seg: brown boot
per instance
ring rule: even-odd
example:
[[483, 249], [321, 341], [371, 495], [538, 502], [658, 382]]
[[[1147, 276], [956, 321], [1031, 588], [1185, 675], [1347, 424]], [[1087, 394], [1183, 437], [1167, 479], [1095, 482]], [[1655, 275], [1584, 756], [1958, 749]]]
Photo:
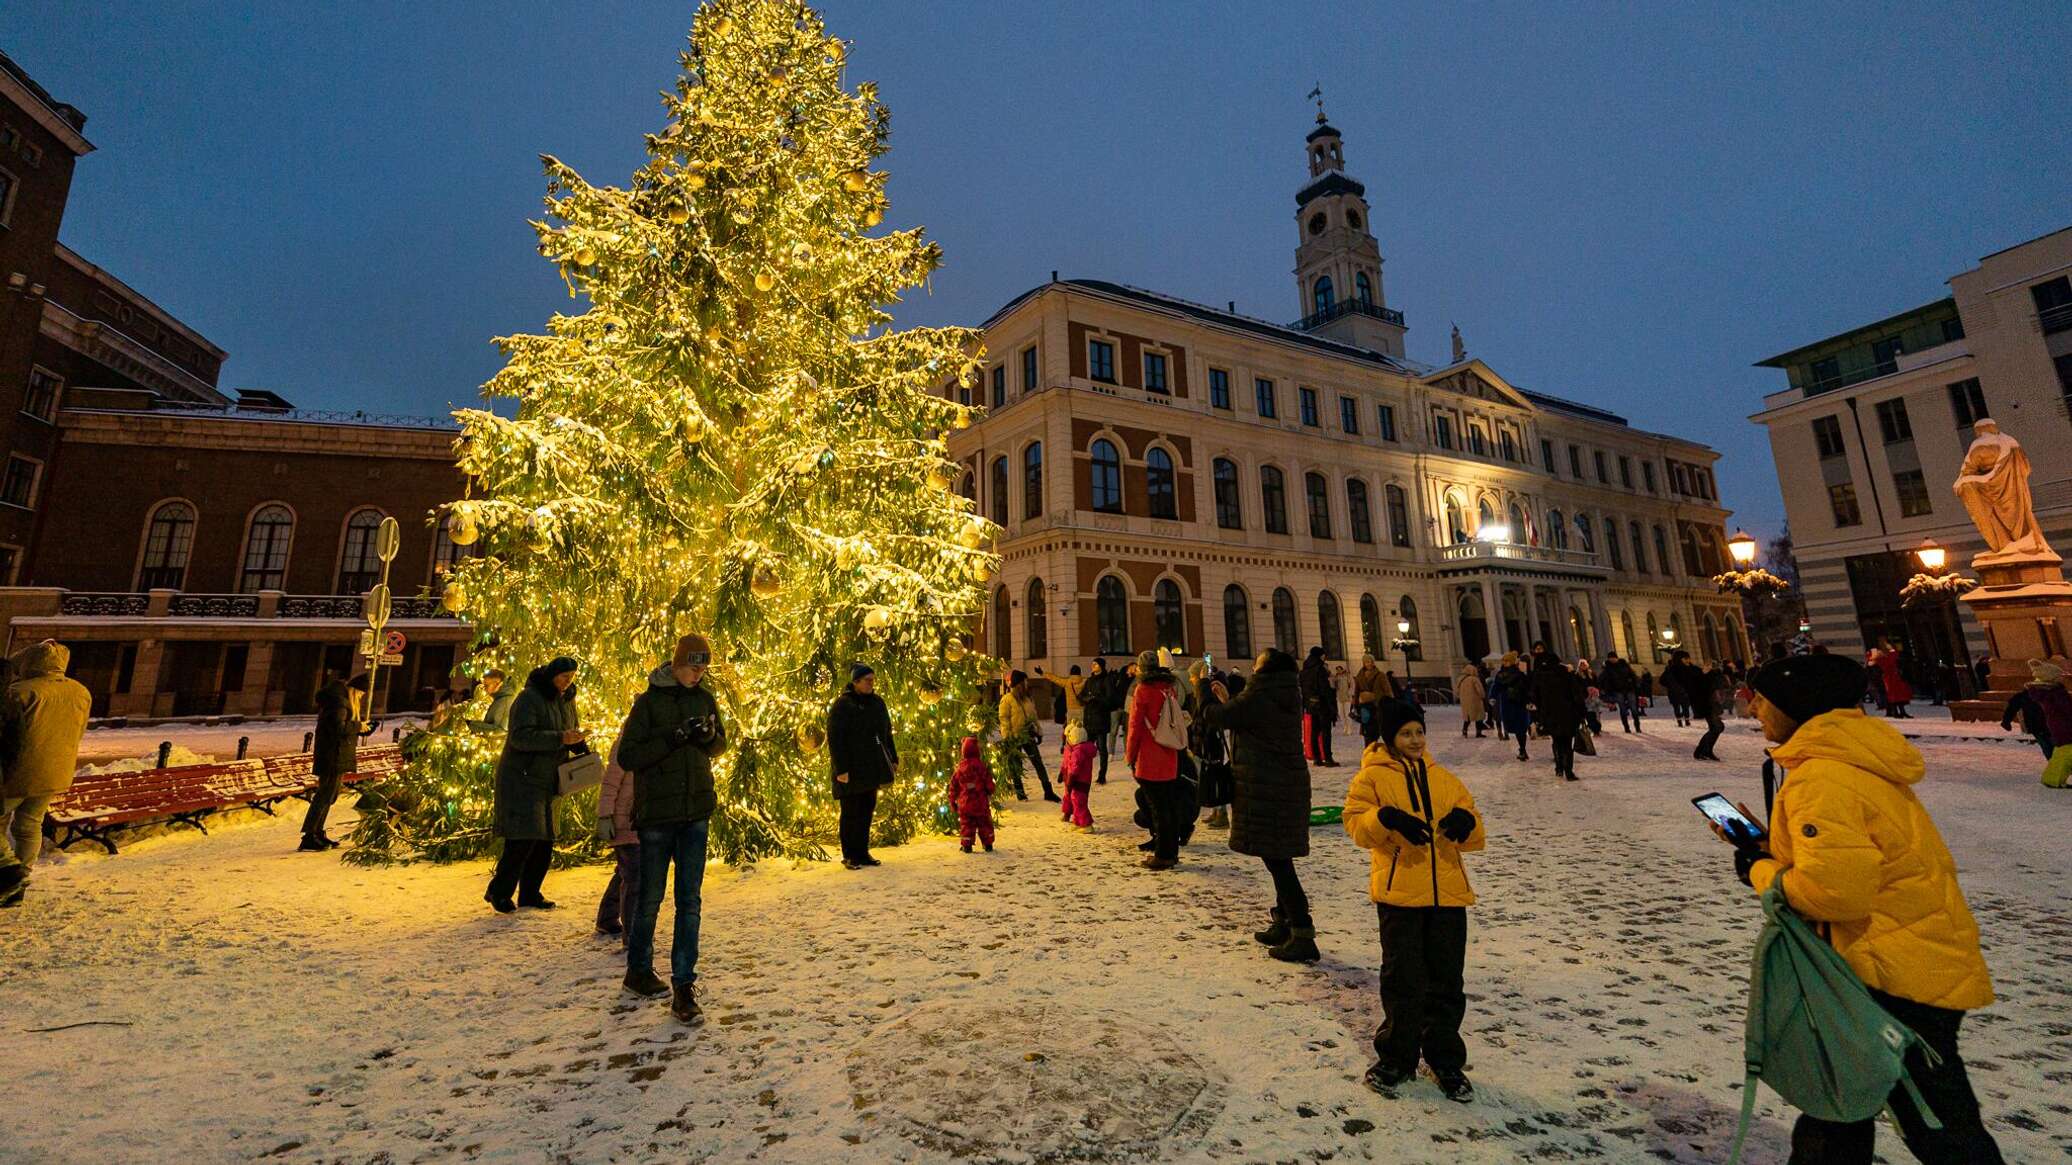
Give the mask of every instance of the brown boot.
[[702, 1013], [695, 999], [692, 984], [679, 984], [674, 986], [670, 1010], [673, 1017], [684, 1024], [693, 1024], [702, 1020]]

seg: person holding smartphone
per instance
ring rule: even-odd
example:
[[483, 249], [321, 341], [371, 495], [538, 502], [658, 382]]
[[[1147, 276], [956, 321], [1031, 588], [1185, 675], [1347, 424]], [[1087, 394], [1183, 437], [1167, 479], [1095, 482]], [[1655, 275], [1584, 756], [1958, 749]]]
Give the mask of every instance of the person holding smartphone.
[[[1993, 1002], [1994, 992], [1975, 923], [1959, 885], [1954, 861], [1913, 787], [1925, 774], [1924, 758], [1899, 732], [1860, 708], [1868, 677], [1863, 666], [1839, 655], [1806, 655], [1771, 662], [1750, 676], [1751, 707], [1787, 776], [1776, 796], [1770, 828], [1759, 835], [1715, 829], [1736, 846], [1735, 873], [1759, 894], [1778, 884], [1791, 908], [1821, 929], [1887, 1013], [1922, 1036], [1937, 1062], [1910, 1052], [1907, 1068], [1942, 1128], [1924, 1128], [1915, 1106], [1895, 1099], [1891, 1107], [1909, 1150], [1922, 1162], [1985, 1165], [2003, 1160], [1985, 1127], [1958, 1048], [1958, 1032], [1966, 1012]], [[1837, 1123], [1802, 1115], [1793, 1130], [1793, 1164], [1866, 1165], [1873, 1160], [1875, 1121]]]
[[558, 767], [582, 747], [585, 738], [576, 708], [574, 682], [579, 664], [570, 657], [560, 657], [533, 670], [511, 708], [509, 727], [494, 778], [493, 821], [497, 835], [504, 839], [503, 849], [484, 898], [498, 913], [510, 913], [518, 907], [552, 909], [556, 905], [542, 896], [542, 885], [551, 861], [555, 831], [554, 803], [558, 789]]

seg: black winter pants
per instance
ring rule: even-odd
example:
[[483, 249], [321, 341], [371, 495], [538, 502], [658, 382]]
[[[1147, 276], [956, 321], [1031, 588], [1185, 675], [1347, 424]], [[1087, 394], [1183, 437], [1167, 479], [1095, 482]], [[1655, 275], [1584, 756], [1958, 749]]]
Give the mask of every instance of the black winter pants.
[[[1024, 737], [1019, 746], [1021, 753], [1035, 773], [1047, 799], [1056, 799], [1041, 753], [1039, 744], [1032, 738]], [[1026, 799], [1025, 786], [1017, 775], [1016, 792], [1018, 798]]]
[[[1872, 991], [1872, 995], [1887, 1012], [1920, 1035], [1941, 1062], [1930, 1068], [1917, 1050], [1908, 1054], [1907, 1068], [1943, 1128], [1936, 1132], [1924, 1128], [1904, 1087], [1896, 1088], [1889, 1099], [1908, 1149], [1923, 1165], [1997, 1165], [2004, 1160], [1984, 1125], [1956, 1043], [1964, 1012], [1938, 1008]], [[1843, 1124], [1801, 1115], [1793, 1129], [1791, 1165], [1868, 1165], [1873, 1159], [1876, 1118]]]
[[1468, 1059], [1460, 1031], [1466, 1008], [1463, 979], [1468, 914], [1463, 907], [1400, 907], [1378, 904], [1383, 961], [1380, 973], [1380, 991], [1384, 1018], [1372, 1041], [1380, 1063], [1400, 1071], [1414, 1071], [1420, 1057], [1436, 1072], [1460, 1072]]
[[1181, 795], [1180, 782], [1176, 779], [1161, 781], [1137, 781], [1138, 787], [1144, 793], [1145, 806], [1150, 814], [1154, 857], [1176, 860], [1182, 829], [1192, 825], [1185, 818], [1180, 806]]
[[1277, 904], [1285, 920], [1292, 926], [1312, 926], [1309, 903], [1298, 876], [1293, 858], [1263, 858], [1263, 862], [1273, 882]]
[[515, 889], [518, 903], [529, 903], [540, 899], [542, 885], [550, 864], [553, 848], [552, 839], [506, 839], [489, 886], [490, 896], [499, 899], [511, 898]]
[[1724, 723], [1718, 711], [1707, 711], [1704, 716], [1707, 729], [1695, 749], [1695, 756], [1708, 757], [1713, 756], [1713, 748], [1724, 728]]
[[869, 845], [872, 822], [878, 797], [878, 788], [874, 786], [867, 791], [839, 798], [839, 838], [844, 861], [862, 862], [869, 857]]
[[324, 837], [327, 817], [339, 793], [342, 779], [339, 774], [335, 773], [319, 777], [316, 787], [311, 793], [301, 833], [306, 838]]
[[1099, 761], [1097, 776], [1097, 783], [1105, 785], [1110, 755], [1109, 732], [1104, 727], [1098, 734], [1088, 731], [1088, 738], [1096, 744]]
[[1574, 730], [1564, 732], [1550, 733], [1549, 737], [1553, 752], [1554, 766], [1558, 774], [1572, 773], [1574, 769], [1574, 747], [1576, 736]]

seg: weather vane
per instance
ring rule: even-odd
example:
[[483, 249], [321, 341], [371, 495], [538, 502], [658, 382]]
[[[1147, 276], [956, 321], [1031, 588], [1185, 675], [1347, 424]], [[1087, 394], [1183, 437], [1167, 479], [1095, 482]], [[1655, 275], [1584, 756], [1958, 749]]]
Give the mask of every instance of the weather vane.
[[1316, 120], [1318, 124], [1324, 124], [1326, 120], [1323, 106], [1320, 82], [1308, 95], [1308, 99], [1316, 101], [1318, 109]]

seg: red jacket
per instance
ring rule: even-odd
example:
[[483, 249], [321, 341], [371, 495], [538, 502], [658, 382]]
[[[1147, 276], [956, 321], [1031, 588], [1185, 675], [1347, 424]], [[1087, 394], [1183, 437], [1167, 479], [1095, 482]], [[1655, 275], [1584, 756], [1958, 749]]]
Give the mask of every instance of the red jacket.
[[989, 815], [995, 784], [993, 774], [982, 756], [978, 739], [968, 735], [962, 742], [962, 759], [954, 771], [948, 790], [949, 803], [960, 814], [974, 816]]
[[[1077, 744], [1067, 745], [1063, 752], [1060, 773], [1060, 781], [1068, 786], [1090, 787], [1094, 779], [1094, 759], [1098, 750], [1091, 741], [1083, 741]], [[2072, 736], [2068, 736], [2068, 743], [2072, 743]]]
[[1152, 737], [1152, 725], [1157, 719], [1164, 700], [1174, 695], [1174, 680], [1168, 673], [1139, 681], [1133, 692], [1126, 738], [1126, 759], [1131, 765], [1136, 779], [1149, 782], [1171, 781], [1176, 778], [1178, 770], [1178, 751], [1161, 745]]
[[1875, 658], [1871, 661], [1881, 674], [1885, 704], [1904, 704], [1910, 702], [1914, 693], [1900, 672], [1900, 657], [1898, 652], [1877, 650], [1871, 653]]

